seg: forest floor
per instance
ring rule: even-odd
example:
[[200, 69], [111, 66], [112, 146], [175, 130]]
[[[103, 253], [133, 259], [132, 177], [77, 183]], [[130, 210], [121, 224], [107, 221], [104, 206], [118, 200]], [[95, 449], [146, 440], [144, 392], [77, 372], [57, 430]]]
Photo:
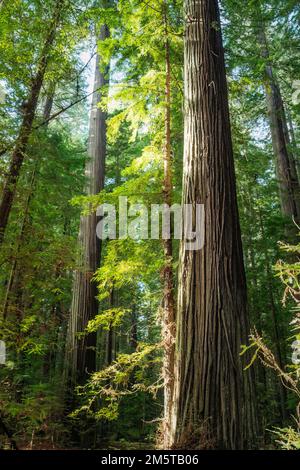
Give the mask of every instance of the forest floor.
[[[144, 442], [131, 442], [122, 440], [120, 441], [106, 441], [100, 442], [98, 446], [94, 450], [110, 450], [114, 451], [123, 450], [151, 450], [155, 449], [154, 443]], [[37, 441], [33, 443], [25, 442], [18, 442], [18, 450], [55, 450], [53, 451], [62, 450], [84, 450], [78, 447], [73, 447], [59, 446], [49, 440], [49, 441], [41, 440], [43, 441]]]

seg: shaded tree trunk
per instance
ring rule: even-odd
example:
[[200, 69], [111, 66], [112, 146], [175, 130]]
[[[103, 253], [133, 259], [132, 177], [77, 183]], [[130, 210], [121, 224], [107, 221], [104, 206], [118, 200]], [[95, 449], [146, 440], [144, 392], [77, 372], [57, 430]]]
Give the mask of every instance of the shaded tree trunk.
[[[268, 112], [270, 123], [272, 142], [275, 159], [276, 173], [278, 181], [282, 215], [299, 224], [300, 220], [300, 189], [295, 160], [292, 150], [289, 148], [290, 142], [285, 111], [280, 89], [274, 74], [270, 59], [267, 40], [264, 26], [262, 25], [258, 36], [261, 48], [261, 53], [266, 62], [265, 67], [265, 87]], [[289, 234], [292, 232], [288, 230]]]
[[294, 127], [292, 118], [291, 113], [289, 109], [288, 108], [286, 113], [287, 123], [287, 133], [289, 137], [289, 143], [290, 141], [293, 156], [294, 164], [295, 162], [296, 172], [298, 177], [298, 181], [299, 181], [300, 169], [299, 157], [298, 152], [298, 147], [294, 130]]
[[[298, 148], [295, 134], [293, 121], [291, 113], [289, 109], [288, 108], [287, 113], [288, 131], [289, 129], [291, 144], [292, 142], [293, 151], [297, 151]], [[299, 159], [295, 159], [296, 161]], [[296, 166], [298, 166], [297, 164]]]
[[135, 351], [137, 347], [138, 343], [138, 339], [137, 326], [138, 318], [136, 309], [136, 305], [135, 304], [132, 306], [131, 313], [131, 319], [130, 317], [131, 322], [129, 338], [129, 344], [133, 352], [134, 351]]
[[193, 448], [239, 449], [251, 446], [256, 432], [256, 412], [250, 374], [244, 371], [240, 355], [241, 345], [247, 343], [248, 329], [246, 302], [246, 285], [237, 202], [225, 68], [217, 0], [185, 0], [186, 27], [185, 36], [185, 106], [183, 204], [205, 204], [205, 244], [202, 250], [189, 251], [183, 241], [181, 245], [177, 318], [177, 348], [175, 398], [172, 425], [172, 446], [176, 448]]
[[0, 204], [0, 245], [2, 244], [9, 217], [12, 207], [13, 201], [16, 191], [17, 184], [23, 162], [25, 157], [29, 139], [31, 134], [39, 97], [48, 63], [49, 55], [55, 39], [57, 29], [61, 16], [62, 11], [64, 4], [64, 0], [57, 0], [52, 20], [48, 30], [45, 41], [38, 63], [36, 74], [32, 81], [27, 101], [23, 103], [22, 109], [23, 117], [16, 143], [12, 152], [11, 161], [7, 176], [4, 185], [3, 192]]
[[[281, 345], [281, 337], [279, 324], [278, 319], [278, 313], [274, 298], [273, 292], [274, 288], [273, 283], [273, 276], [270, 267], [271, 265], [268, 254], [267, 249], [265, 249], [264, 252], [266, 263], [267, 286], [268, 290], [269, 304], [272, 321], [273, 333], [273, 339], [275, 347], [276, 354], [276, 358], [281, 369], [281, 370], [285, 370]], [[281, 416], [283, 424], [287, 417], [286, 407], [287, 399], [287, 393], [286, 388], [282, 382], [280, 382], [278, 387], [279, 403], [279, 413]], [[259, 216], [260, 228], [263, 241], [266, 239], [263, 220], [261, 210], [259, 207]]]
[[[99, 266], [101, 250], [101, 242], [96, 236], [97, 217], [95, 213], [88, 216], [82, 216], [80, 220], [79, 243], [81, 254], [79, 269], [74, 273], [73, 294], [68, 333], [66, 357], [67, 367], [73, 381], [81, 381], [87, 373], [95, 371], [96, 367], [96, 333], [90, 334], [82, 339], [77, 338], [77, 332], [84, 332], [88, 322], [98, 313], [97, 288], [96, 283], [92, 281], [92, 277]], [[89, 160], [86, 166], [86, 176], [88, 180], [88, 186], [86, 191], [88, 195], [98, 194], [103, 189], [104, 185], [106, 146], [106, 113], [97, 106], [101, 99], [104, 87], [108, 82], [107, 76], [109, 71], [107, 67], [104, 73], [100, 72], [101, 59], [98, 53], [96, 60], [93, 97], [90, 121], [89, 136]], [[100, 32], [100, 41], [109, 37], [109, 31], [107, 25], [102, 25]]]
[[[23, 244], [27, 226], [28, 220], [29, 210], [30, 204], [34, 190], [36, 174], [37, 166], [37, 161], [35, 167], [32, 173], [29, 193], [26, 201], [22, 223], [21, 228], [20, 234], [18, 239], [17, 244], [15, 255], [12, 264], [8, 282], [4, 301], [3, 308], [3, 319], [6, 320], [11, 296], [17, 271], [18, 263], [21, 249]], [[18, 287], [15, 289], [18, 290]]]
[[[111, 323], [110, 322], [109, 328], [106, 335], [106, 348], [105, 361], [105, 365], [108, 366], [112, 363], [115, 358], [115, 332], [113, 327]], [[116, 304], [115, 303], [115, 291], [113, 287], [110, 294], [109, 303], [109, 308], [113, 308]]]

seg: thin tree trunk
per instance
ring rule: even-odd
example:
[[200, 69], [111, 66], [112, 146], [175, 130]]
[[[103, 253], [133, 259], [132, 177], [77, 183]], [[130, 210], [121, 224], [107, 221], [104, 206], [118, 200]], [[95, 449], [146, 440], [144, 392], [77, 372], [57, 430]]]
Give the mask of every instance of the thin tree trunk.
[[138, 321], [136, 309], [136, 305], [135, 304], [132, 306], [131, 313], [131, 319], [130, 317], [131, 322], [129, 340], [129, 344], [133, 352], [134, 351], [135, 351], [137, 347], [138, 343], [137, 324]]
[[287, 125], [288, 130], [288, 134], [290, 137], [289, 141], [291, 142], [291, 146], [294, 158], [294, 160], [298, 177], [298, 181], [299, 180], [300, 172], [300, 165], [298, 151], [298, 147], [295, 135], [294, 127], [292, 118], [291, 113], [289, 109], [287, 109], [287, 113], [286, 114], [288, 127]]
[[292, 118], [290, 110], [288, 110], [287, 113], [287, 118], [289, 130], [291, 142], [292, 142], [293, 150], [297, 149], [297, 143], [295, 135], [294, 127]]
[[[275, 157], [276, 172], [279, 185], [279, 189], [282, 215], [299, 224], [300, 220], [300, 190], [299, 183], [294, 156], [289, 148], [289, 138], [285, 111], [281, 94], [280, 89], [276, 80], [270, 60], [267, 40], [264, 26], [262, 25], [258, 36], [261, 48], [261, 53], [266, 62], [265, 67], [265, 86], [273, 149]], [[286, 231], [290, 234], [290, 230]]]
[[12, 152], [11, 161], [7, 176], [4, 185], [2, 197], [0, 204], [0, 245], [2, 244], [13, 202], [16, 191], [17, 184], [23, 162], [25, 157], [29, 139], [32, 131], [33, 123], [36, 113], [37, 106], [49, 58], [49, 54], [54, 42], [64, 3], [64, 0], [57, 0], [52, 20], [48, 30], [43, 48], [39, 60], [36, 74], [32, 82], [27, 101], [22, 105], [23, 117], [16, 143]]
[[[255, 257], [255, 250], [253, 245], [253, 241], [255, 236], [255, 226], [253, 230], [249, 230], [247, 234], [248, 240], [248, 264], [252, 273], [251, 279], [249, 280], [252, 285], [252, 297], [250, 300], [250, 304], [252, 308], [252, 316], [250, 315], [251, 324], [255, 326], [259, 332], [262, 332], [264, 328], [264, 322], [261, 313], [260, 307], [257, 303], [257, 295], [260, 290], [257, 274], [257, 269]], [[256, 361], [253, 365], [255, 380], [254, 386], [255, 388], [256, 396], [266, 397], [267, 393], [266, 372], [265, 368], [260, 361]], [[253, 209], [253, 196], [252, 191], [253, 187], [250, 185], [246, 194], [246, 196], [242, 203], [243, 208], [248, 217], [250, 215], [251, 220], [255, 220], [256, 216], [255, 212]], [[258, 413], [258, 423], [259, 433], [265, 433], [265, 427]], [[260, 388], [262, 385], [263, 389]]]
[[54, 83], [52, 84], [50, 84], [44, 105], [43, 114], [43, 122], [45, 122], [45, 127], [47, 128], [49, 124], [49, 118], [50, 118], [53, 106], [54, 99], [55, 93], [56, 84]]
[[248, 323], [246, 304], [246, 286], [238, 211], [225, 69], [218, 5], [216, 0], [185, 0], [186, 27], [185, 36], [185, 106], [183, 204], [205, 204], [205, 244], [202, 250], [189, 251], [182, 241], [179, 265], [179, 285], [177, 319], [177, 348], [176, 377], [171, 440], [174, 448], [194, 448], [237, 449], [250, 447], [256, 433], [256, 412], [250, 374], [243, 371], [243, 362], [240, 356], [241, 346], [247, 343]]
[[[79, 243], [81, 254], [80, 268], [74, 273], [73, 294], [68, 333], [66, 359], [72, 381], [81, 381], [87, 373], [95, 371], [96, 367], [96, 333], [92, 333], [82, 339], [77, 338], [77, 333], [84, 331], [89, 320], [93, 319], [98, 312], [97, 289], [96, 283], [91, 280], [99, 265], [101, 252], [101, 242], [96, 236], [97, 217], [95, 213], [88, 216], [82, 216], [80, 220]], [[101, 59], [98, 53], [96, 60], [94, 87], [95, 92], [93, 96], [89, 133], [89, 160], [86, 166], [86, 176], [88, 180], [87, 195], [97, 194], [103, 189], [104, 185], [106, 146], [106, 113], [97, 106], [101, 99], [104, 88], [108, 82], [107, 76], [109, 72], [108, 67], [104, 73], [100, 72]], [[100, 41], [109, 37], [109, 31], [107, 25], [102, 25], [100, 32]]]
[[9, 277], [8, 285], [7, 286], [5, 298], [3, 306], [3, 319], [6, 320], [7, 316], [10, 299], [13, 288], [14, 283], [17, 270], [18, 263], [18, 259], [20, 254], [20, 251], [22, 247], [27, 225], [30, 203], [33, 193], [36, 174], [36, 164], [32, 174], [30, 185], [30, 190], [26, 202], [20, 234], [18, 239], [16, 251], [12, 265]]
[[[105, 365], [108, 366], [113, 362], [114, 356], [114, 329], [111, 323], [110, 322], [109, 328], [106, 335], [106, 348], [105, 361]], [[109, 303], [109, 308], [113, 308], [115, 304], [115, 292], [113, 287], [110, 294]]]
[[[174, 293], [174, 280], [172, 264], [173, 260], [172, 238], [163, 241], [165, 261], [165, 265], [163, 269], [163, 324], [162, 333], [164, 349], [163, 374], [164, 380], [164, 427], [163, 431], [164, 441], [164, 448], [169, 448], [170, 444], [169, 440], [171, 435], [171, 422], [173, 402], [174, 382], [175, 341], [175, 316]], [[164, 177], [163, 188], [164, 204], [171, 208], [172, 200], [172, 170], [171, 147], [171, 79], [170, 56], [170, 47], [168, 35], [167, 10], [167, 5], [165, 1], [164, 8], [165, 38], [165, 63], [166, 69], [165, 92], [165, 138], [164, 161]]]
[[[282, 351], [280, 340], [280, 328], [279, 328], [277, 315], [278, 315], [273, 293], [273, 278], [272, 273], [270, 269], [270, 262], [268, 254], [265, 248], [266, 269], [267, 281], [269, 300], [270, 311], [272, 320], [273, 333], [273, 337], [275, 348], [276, 354], [276, 358], [281, 369], [284, 370], [284, 366], [282, 356], [283, 356]], [[279, 388], [279, 397], [280, 401], [279, 410], [283, 423], [283, 425], [287, 417], [286, 407], [287, 399], [287, 393], [284, 384], [280, 381]], [[264, 227], [262, 214], [259, 208], [259, 216], [260, 228], [263, 241], [266, 239]]]

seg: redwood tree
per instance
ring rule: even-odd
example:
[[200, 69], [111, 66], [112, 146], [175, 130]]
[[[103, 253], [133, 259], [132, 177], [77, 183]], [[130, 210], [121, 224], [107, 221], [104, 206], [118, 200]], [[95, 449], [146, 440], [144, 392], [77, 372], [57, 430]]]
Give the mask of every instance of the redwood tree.
[[186, 29], [185, 34], [185, 121], [184, 148], [183, 204], [205, 204], [205, 244], [202, 250], [189, 251], [183, 241], [180, 256], [178, 309], [177, 318], [177, 344], [175, 396], [173, 405], [172, 432], [172, 447], [182, 447], [239, 449], [250, 446], [256, 429], [255, 407], [250, 377], [244, 370], [240, 354], [242, 345], [247, 342], [248, 331], [246, 286], [237, 201], [224, 57], [217, 0], [185, 0]]
[[[265, 89], [270, 126], [275, 161], [276, 173], [278, 181], [282, 215], [299, 224], [300, 218], [300, 190], [295, 158], [290, 148], [290, 138], [287, 123], [286, 112], [283, 101], [280, 88], [271, 63], [266, 34], [264, 25], [261, 21], [261, 25], [258, 37], [261, 49], [261, 54], [265, 62]], [[290, 229], [287, 234], [291, 234]], [[293, 232], [297, 232], [296, 228]]]
[[[79, 244], [81, 256], [78, 269], [74, 274], [73, 294], [68, 334], [67, 351], [67, 367], [74, 381], [81, 380], [87, 371], [92, 372], [96, 370], [96, 332], [83, 338], [78, 338], [77, 333], [84, 331], [89, 320], [93, 319], [98, 312], [97, 291], [96, 283], [92, 281], [92, 277], [99, 266], [101, 245], [96, 235], [97, 216], [95, 212], [90, 215], [80, 217]], [[94, 84], [94, 90], [90, 120], [89, 135], [89, 159], [86, 166], [87, 187], [85, 192], [90, 195], [98, 194], [104, 188], [104, 183], [106, 148], [106, 113], [98, 105], [101, 99], [108, 76], [108, 67], [103, 73], [100, 69], [101, 59], [98, 53], [96, 61]], [[98, 40], [103, 41], [109, 36], [109, 28], [103, 24]]]

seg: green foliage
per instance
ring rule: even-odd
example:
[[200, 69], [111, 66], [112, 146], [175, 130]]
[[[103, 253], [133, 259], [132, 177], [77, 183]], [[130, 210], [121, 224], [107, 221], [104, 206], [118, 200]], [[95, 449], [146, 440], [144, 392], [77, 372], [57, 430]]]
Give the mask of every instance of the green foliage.
[[286, 427], [288, 428], [277, 429], [272, 432], [277, 436], [277, 441], [281, 448], [285, 450], [300, 450], [300, 434], [291, 427]]
[[122, 320], [125, 314], [129, 312], [129, 309], [117, 308], [111, 308], [104, 311], [100, 314], [96, 315], [94, 319], [89, 321], [86, 329], [88, 333], [96, 331], [102, 326], [104, 330], [108, 330], [113, 327], [117, 327], [122, 324]]
[[139, 395], [142, 393], [150, 393], [155, 396], [162, 385], [160, 382], [153, 382], [153, 368], [159, 366], [161, 359], [161, 351], [157, 344], [150, 344], [140, 343], [136, 351], [130, 354], [119, 354], [117, 360], [107, 367], [98, 372], [94, 373], [88, 381], [86, 385], [78, 388], [78, 393], [82, 400], [81, 406], [71, 414], [71, 417], [76, 418], [83, 414], [91, 416], [96, 420], [105, 420], [112, 421], [117, 419], [119, 415], [119, 409], [124, 398], [133, 395]]
[[[128, 203], [159, 204], [163, 201], [163, 186], [165, 131], [165, 63], [166, 19], [171, 62], [171, 127], [173, 202], [181, 201], [183, 138], [183, 50], [184, 18], [181, 1], [133, 0], [103, 1], [81, 0], [66, 3], [51, 53], [29, 147], [19, 180], [6, 238], [0, 253], [0, 338], [6, 342], [8, 360], [0, 370], [0, 411], [18, 439], [28, 444], [31, 440], [75, 445], [70, 436], [76, 427], [87, 435], [90, 424], [98, 437], [105, 433], [114, 440], [146, 441], [154, 437], [157, 420], [161, 418], [163, 406], [162, 381], [161, 313], [163, 300], [161, 276], [165, 262], [163, 244], [155, 240], [111, 240], [102, 242], [100, 267], [93, 273], [86, 273], [78, 261], [81, 255], [78, 242], [79, 219], [94, 212], [102, 202], [117, 204], [119, 196], [127, 196]], [[255, 352], [247, 365], [255, 368], [255, 381], [260, 419], [265, 429], [273, 429], [280, 446], [286, 449], [299, 449], [299, 435], [292, 419], [282, 423], [278, 401], [278, 387], [272, 369], [295, 391], [299, 377], [299, 366], [290, 363], [290, 346], [295, 339], [300, 340], [299, 325], [299, 245], [287, 243], [286, 229], [292, 222], [282, 218], [265, 95], [265, 65], [258, 41], [259, 28], [264, 24], [269, 46], [269, 59], [280, 88], [288, 116], [290, 138], [289, 151], [299, 160], [300, 117], [299, 106], [292, 101], [293, 82], [300, 77], [299, 34], [300, 7], [295, 0], [225, 0], [221, 3], [238, 197], [248, 290], [250, 319], [255, 335], [241, 353], [246, 357]], [[36, 70], [55, 2], [10, 0], [0, 2], [0, 150], [0, 191], [9, 167], [11, 152], [23, 114], [22, 107]], [[110, 82], [97, 106], [108, 112], [105, 187], [98, 195], [85, 197], [88, 123], [88, 103], [83, 100], [40, 129], [46, 97], [54, 90], [53, 114], [86, 95], [95, 51], [95, 37], [104, 23], [110, 28], [110, 37], [97, 43], [102, 69], [110, 64]], [[72, 298], [73, 273], [76, 269], [89, 276], [98, 288], [99, 312], [77, 336], [83, 340], [96, 335], [97, 372], [89, 376], [74, 399], [73, 384], [61, 385], [65, 369], [65, 341]], [[286, 408], [293, 415], [297, 406], [297, 394], [289, 390]], [[179, 245], [174, 241], [172, 264], [176, 278]], [[284, 370], [278, 369], [275, 347], [281, 351]], [[266, 370], [259, 367], [255, 357], [262, 358], [267, 353]], [[267, 446], [269, 437], [266, 433], [262, 446]], [[282, 282], [285, 290], [282, 303]]]
[[[282, 448], [288, 450], [300, 449], [300, 387], [299, 383], [300, 373], [300, 362], [296, 351], [296, 361], [286, 364], [283, 369], [274, 355], [261, 336], [255, 331], [251, 334], [249, 347], [244, 346], [242, 354], [254, 348], [255, 351], [247, 368], [251, 366], [258, 357], [264, 366], [273, 370], [286, 388], [292, 394], [290, 402], [293, 406], [296, 413], [293, 419], [292, 425], [282, 428], [277, 427], [272, 430], [273, 435], [275, 435], [277, 444]], [[283, 302], [286, 306], [289, 296], [296, 303], [296, 307], [292, 308], [295, 317], [291, 323], [293, 335], [289, 339], [291, 346], [295, 339], [299, 341], [300, 335], [300, 312], [299, 297], [300, 291], [299, 276], [300, 272], [299, 267], [299, 262], [287, 262], [279, 261], [275, 267], [277, 273], [285, 287]], [[292, 254], [299, 253], [300, 245], [293, 246], [286, 244], [281, 244], [282, 249], [287, 252]]]

